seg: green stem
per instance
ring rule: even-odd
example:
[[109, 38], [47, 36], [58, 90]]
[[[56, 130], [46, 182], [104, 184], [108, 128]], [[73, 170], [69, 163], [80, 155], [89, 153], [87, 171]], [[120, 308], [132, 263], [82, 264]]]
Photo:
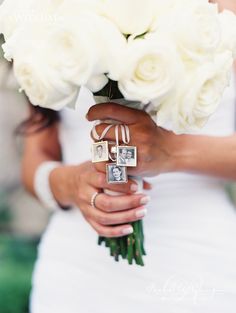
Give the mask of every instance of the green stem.
[[119, 241], [120, 242], [120, 246], [121, 250], [120, 248], [122, 258], [125, 259], [127, 258], [127, 246], [126, 241], [127, 243], [127, 237], [121, 237]]
[[135, 258], [136, 264], [141, 265], [139, 266], [144, 266], [144, 263], [142, 257], [141, 240], [140, 223], [141, 225], [140, 221], [136, 221], [138, 222], [133, 223], [135, 238], [135, 244], [134, 242], [135, 248]]
[[128, 258], [128, 262], [131, 266], [133, 262], [133, 243], [134, 239], [133, 234], [129, 235], [127, 238], [127, 242], [128, 247], [127, 249], [128, 253], [127, 260]]
[[140, 229], [141, 237], [140, 235], [141, 241], [141, 245], [142, 255], [146, 255], [146, 252], [144, 246], [144, 236], [143, 225], [143, 221], [140, 221]]
[[106, 238], [101, 236], [99, 236], [98, 239], [98, 245], [102, 245], [102, 243], [106, 241]]

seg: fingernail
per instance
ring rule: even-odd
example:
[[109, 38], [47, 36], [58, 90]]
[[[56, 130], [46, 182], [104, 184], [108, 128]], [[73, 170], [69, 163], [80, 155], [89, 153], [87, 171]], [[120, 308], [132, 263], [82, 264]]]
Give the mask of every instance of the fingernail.
[[88, 112], [86, 115], [86, 119], [88, 120]]
[[138, 186], [139, 185], [133, 184], [130, 186], [130, 190], [134, 192], [138, 191]]
[[140, 210], [135, 213], [136, 217], [141, 218], [139, 217], [144, 217], [147, 213], [147, 209], [143, 209], [141, 210]]
[[122, 231], [123, 234], [126, 235], [133, 233], [133, 228], [131, 227], [126, 227], [128, 228], [124, 228]]
[[141, 198], [140, 203], [141, 205], [145, 205], [149, 203], [150, 201], [150, 197], [148, 196], [144, 196], [146, 197]]

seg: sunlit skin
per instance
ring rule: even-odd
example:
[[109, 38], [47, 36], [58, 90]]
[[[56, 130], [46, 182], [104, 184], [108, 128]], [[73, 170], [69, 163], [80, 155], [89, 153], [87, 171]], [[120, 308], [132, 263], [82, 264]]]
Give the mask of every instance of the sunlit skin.
[[[224, 137], [183, 135], [179, 136], [156, 126], [150, 117], [144, 112], [138, 111], [113, 104], [102, 104], [97, 106], [93, 106], [88, 113], [88, 120], [116, 119], [130, 126], [131, 140], [130, 145], [138, 147], [138, 167], [129, 169], [129, 173], [138, 175], [153, 176], [163, 173], [181, 171], [216, 176], [228, 179], [236, 180], [236, 134]], [[109, 237], [115, 237], [124, 235], [123, 231], [129, 226], [132, 221], [140, 219], [135, 216], [137, 212], [144, 209], [148, 200], [144, 194], [135, 195], [135, 184], [130, 181], [126, 184], [108, 185], [106, 181], [105, 164], [99, 164], [93, 165], [89, 160], [77, 166], [62, 166], [52, 171], [50, 178], [50, 185], [55, 198], [61, 205], [74, 205], [79, 207], [86, 220], [95, 230], [98, 234]], [[22, 173], [24, 184], [29, 191], [34, 194], [33, 182], [36, 169], [42, 162], [50, 160], [61, 160], [61, 149], [58, 137], [58, 125], [54, 125], [49, 128], [25, 138], [25, 142]], [[113, 197], [101, 193], [96, 199], [96, 209], [91, 207], [90, 203], [92, 195], [104, 188], [124, 193], [125, 195]], [[224, 7], [236, 11], [236, 0], [219, 0], [220, 9]], [[115, 135], [111, 130], [104, 139], [115, 140]], [[97, 130], [101, 134], [104, 126], [100, 125]], [[149, 184], [143, 183], [146, 190], [151, 188]]]

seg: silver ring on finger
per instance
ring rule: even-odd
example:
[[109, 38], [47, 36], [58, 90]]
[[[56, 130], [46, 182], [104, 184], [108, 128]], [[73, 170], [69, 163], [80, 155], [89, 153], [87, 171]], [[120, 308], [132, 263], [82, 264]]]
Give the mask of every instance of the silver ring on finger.
[[96, 192], [92, 195], [90, 203], [92, 207], [97, 209], [96, 204], [95, 204], [97, 196], [101, 193], [100, 192]]

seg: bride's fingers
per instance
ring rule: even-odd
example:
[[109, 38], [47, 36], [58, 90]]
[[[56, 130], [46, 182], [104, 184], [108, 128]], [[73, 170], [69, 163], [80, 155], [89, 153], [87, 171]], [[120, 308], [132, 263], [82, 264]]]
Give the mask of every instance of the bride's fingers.
[[[80, 208], [82, 203], [84, 208], [85, 204], [91, 206], [92, 199], [95, 207], [99, 210], [108, 213], [114, 212], [123, 211], [139, 207], [148, 204], [150, 198], [142, 194], [129, 194], [113, 195], [109, 195], [104, 193], [100, 190], [91, 186], [87, 186], [83, 191], [78, 193], [77, 198], [76, 205]], [[93, 198], [95, 194], [95, 200]]]
[[129, 234], [133, 233], [133, 229], [131, 225], [128, 224], [119, 226], [103, 226], [91, 219], [87, 219], [90, 224], [98, 234], [99, 235], [108, 238], [120, 237], [125, 236]]
[[87, 114], [87, 119], [90, 121], [111, 119], [119, 121], [123, 123], [128, 124], [134, 123], [142, 119], [145, 114], [147, 115], [147, 114], [140, 110], [138, 110], [120, 105], [110, 102], [112, 103], [104, 103], [97, 105], [92, 106], [89, 110]]
[[144, 218], [147, 212], [146, 208], [143, 206], [141, 206], [134, 209], [118, 212], [107, 213], [99, 210], [93, 207], [92, 207], [88, 210], [88, 214], [89, 218], [90, 218], [99, 224], [104, 226], [113, 225], [117, 225], [124, 224], [136, 221], [141, 219]]
[[125, 194], [129, 193], [133, 193], [137, 191], [138, 190], [138, 186], [137, 185], [134, 181], [130, 180], [125, 184], [109, 184], [107, 183], [106, 174], [101, 172], [93, 171], [91, 174], [88, 178], [88, 183], [92, 186], [99, 189], [109, 189], [109, 190], [121, 193], [125, 193]]
[[96, 207], [102, 211], [108, 213], [127, 210], [145, 205], [147, 205], [150, 199], [146, 196], [143, 194], [128, 195], [112, 196], [107, 195], [104, 193], [100, 193], [96, 198]]
[[108, 237], [117, 237], [122, 236], [128, 233], [126, 226], [122, 226], [141, 219], [146, 215], [147, 211], [145, 207], [149, 199], [143, 195], [110, 196], [103, 193], [97, 194], [93, 202], [93, 207], [91, 201], [93, 197], [98, 190], [89, 186], [83, 194], [79, 196], [78, 206], [86, 219], [91, 225], [100, 235]]

